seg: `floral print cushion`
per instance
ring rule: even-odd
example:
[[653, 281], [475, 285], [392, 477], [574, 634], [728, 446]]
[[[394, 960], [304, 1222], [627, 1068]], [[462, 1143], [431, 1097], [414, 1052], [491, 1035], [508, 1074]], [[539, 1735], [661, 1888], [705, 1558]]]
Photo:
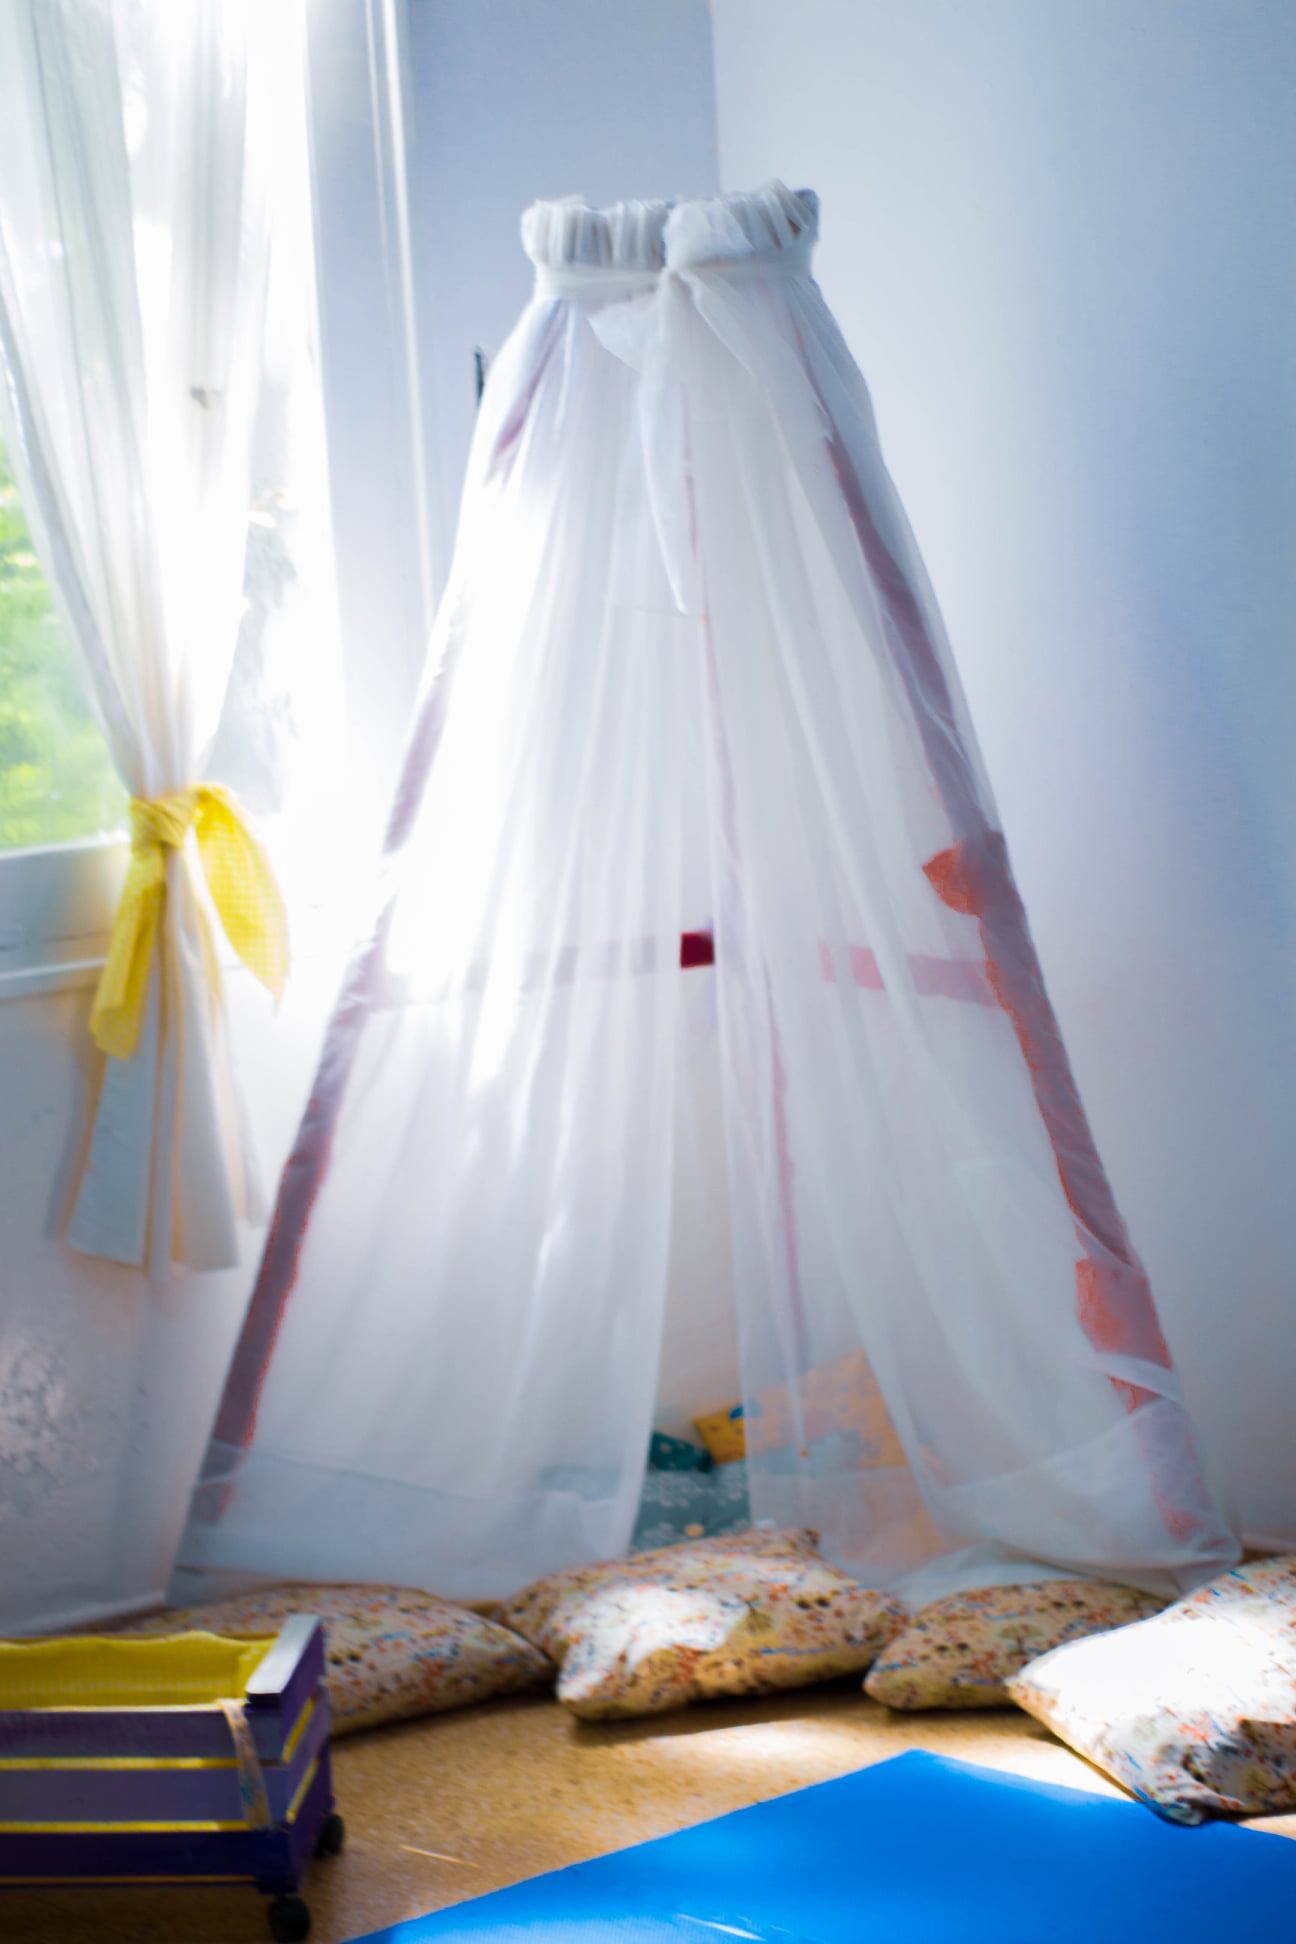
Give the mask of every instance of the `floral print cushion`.
[[635, 1558], [560, 1574], [526, 1589], [496, 1610], [499, 1618], [560, 1664], [557, 1697], [571, 1712], [592, 1719], [664, 1712], [706, 1698], [799, 1686], [864, 1669], [905, 1618], [899, 1603], [862, 1587], [818, 1556], [815, 1532], [752, 1531], [665, 1548]]
[[949, 1596], [920, 1610], [871, 1668], [864, 1685], [870, 1697], [896, 1710], [986, 1708], [1007, 1705], [1006, 1681], [1038, 1655], [1062, 1643], [1136, 1622], [1159, 1610], [1166, 1602], [1137, 1589], [1089, 1581], [1053, 1580], [1014, 1586], [1000, 1586]]
[[422, 1591], [391, 1586], [284, 1583], [186, 1609], [169, 1609], [120, 1629], [133, 1634], [164, 1634], [196, 1628], [226, 1635], [272, 1634], [291, 1613], [314, 1613], [324, 1621], [332, 1733], [337, 1736], [407, 1717], [448, 1710], [551, 1681], [554, 1671], [543, 1655], [523, 1638], [475, 1612]]
[[1082, 1755], [1171, 1820], [1196, 1824], [1209, 1814], [1266, 1814], [1296, 1809], [1296, 1555], [1240, 1565], [1131, 1630], [1062, 1646], [1034, 1661], [1009, 1683], [1010, 1697]]

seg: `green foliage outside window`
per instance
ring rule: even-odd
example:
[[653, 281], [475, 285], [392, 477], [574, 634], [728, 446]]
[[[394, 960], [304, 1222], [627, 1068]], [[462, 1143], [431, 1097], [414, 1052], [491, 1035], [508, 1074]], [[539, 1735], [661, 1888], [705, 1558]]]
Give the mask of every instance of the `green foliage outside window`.
[[75, 655], [55, 611], [28, 529], [7, 455], [0, 443], [0, 850], [49, 844], [83, 838], [120, 827], [125, 821], [126, 797], [85, 694]]

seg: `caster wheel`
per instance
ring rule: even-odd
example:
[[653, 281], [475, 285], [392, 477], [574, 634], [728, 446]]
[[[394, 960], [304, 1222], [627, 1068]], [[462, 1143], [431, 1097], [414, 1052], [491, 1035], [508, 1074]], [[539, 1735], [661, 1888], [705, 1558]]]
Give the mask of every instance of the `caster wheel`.
[[270, 1933], [276, 1944], [297, 1944], [308, 1936], [311, 1926], [310, 1909], [304, 1900], [295, 1896], [279, 1896], [270, 1903], [267, 1914]]
[[317, 1854], [322, 1855], [335, 1856], [341, 1853], [345, 1839], [345, 1827], [342, 1817], [333, 1812], [326, 1819], [321, 1829], [317, 1843]]

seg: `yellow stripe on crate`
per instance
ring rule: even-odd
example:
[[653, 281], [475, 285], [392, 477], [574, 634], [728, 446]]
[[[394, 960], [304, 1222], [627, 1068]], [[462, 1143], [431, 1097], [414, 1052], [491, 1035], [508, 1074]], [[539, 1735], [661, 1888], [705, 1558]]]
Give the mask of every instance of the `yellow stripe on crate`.
[[[108, 1757], [0, 1757], [0, 1772], [34, 1772], [57, 1771], [78, 1772], [155, 1770], [162, 1771], [212, 1770], [233, 1770], [238, 1766], [234, 1758], [172, 1757], [150, 1757], [146, 1756]], [[313, 1717], [316, 1703], [311, 1696], [303, 1706], [279, 1754], [266, 1760], [265, 1767], [288, 1766]]]
[[49, 1757], [0, 1758], [0, 1772], [57, 1771], [77, 1772], [159, 1770], [232, 1770], [238, 1766], [232, 1758], [156, 1757], [133, 1756], [129, 1757]]
[[289, 1826], [295, 1822], [305, 1799], [318, 1771], [320, 1765], [318, 1755], [308, 1768], [289, 1805], [286, 1816], [286, 1822]]
[[278, 1759], [284, 1765], [290, 1763], [315, 1712], [316, 1700], [312, 1694], [306, 1701], [294, 1725], [289, 1734]]

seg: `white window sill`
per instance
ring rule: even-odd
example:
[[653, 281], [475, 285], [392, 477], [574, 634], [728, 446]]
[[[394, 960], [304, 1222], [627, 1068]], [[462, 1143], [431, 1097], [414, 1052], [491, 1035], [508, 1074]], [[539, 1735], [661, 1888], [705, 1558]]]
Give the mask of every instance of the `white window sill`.
[[0, 1000], [95, 983], [102, 965], [128, 853], [125, 837], [114, 836], [37, 848], [0, 852]]
[[[127, 839], [116, 836], [46, 847], [0, 852], [0, 1002], [96, 985], [103, 966], [128, 855]], [[346, 893], [344, 876], [328, 897], [318, 889], [281, 878], [289, 904], [293, 964], [340, 963], [353, 939], [354, 898]], [[222, 935], [216, 944], [222, 969], [237, 976], [244, 968]]]

